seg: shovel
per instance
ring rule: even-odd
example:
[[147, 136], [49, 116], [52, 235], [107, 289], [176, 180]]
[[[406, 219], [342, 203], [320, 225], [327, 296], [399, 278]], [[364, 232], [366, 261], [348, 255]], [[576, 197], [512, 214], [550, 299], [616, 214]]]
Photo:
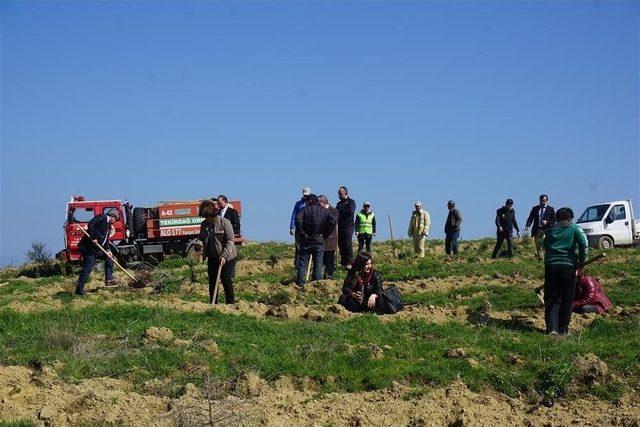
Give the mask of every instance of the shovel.
[[[136, 281], [136, 278], [131, 274], [123, 267], [119, 264], [117, 260], [111, 255], [101, 246], [97, 244], [95, 245], [110, 259], [114, 262], [114, 264], [118, 266], [131, 280]], [[83, 229], [79, 224], [78, 226], [78, 230], [82, 231], [83, 235], [84, 233], [91, 241], [91, 237], [87, 231]]]
[[222, 265], [220, 263], [217, 272], [216, 280], [215, 284], [214, 289], [212, 304], [215, 305], [217, 304], [217, 300], [219, 289], [219, 287], [221, 276]]

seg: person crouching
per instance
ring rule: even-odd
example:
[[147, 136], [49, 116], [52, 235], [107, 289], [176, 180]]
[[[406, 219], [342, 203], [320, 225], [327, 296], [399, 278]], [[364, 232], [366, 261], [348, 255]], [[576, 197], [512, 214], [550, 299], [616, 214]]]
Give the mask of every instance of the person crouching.
[[576, 289], [573, 304], [573, 312], [578, 313], [595, 313], [600, 314], [608, 312], [612, 308], [612, 303], [606, 295], [599, 281], [594, 277], [587, 276], [579, 272], [577, 279]]
[[205, 218], [200, 227], [200, 239], [203, 244], [203, 262], [207, 259], [208, 272], [209, 294], [209, 304], [217, 303], [218, 295], [214, 295], [216, 280], [217, 282], [218, 269], [221, 269], [220, 276], [224, 289], [226, 304], [234, 304], [234, 298], [233, 279], [235, 275], [235, 268], [237, 257], [237, 252], [235, 247], [233, 226], [229, 220], [219, 215], [219, 205], [209, 200], [204, 200], [200, 206], [200, 216]]
[[367, 252], [361, 252], [356, 257], [350, 270], [345, 279], [344, 284], [342, 289], [343, 293], [338, 302], [351, 312], [371, 312], [380, 307], [380, 297], [382, 290], [382, 280], [380, 275], [373, 267], [371, 255]]

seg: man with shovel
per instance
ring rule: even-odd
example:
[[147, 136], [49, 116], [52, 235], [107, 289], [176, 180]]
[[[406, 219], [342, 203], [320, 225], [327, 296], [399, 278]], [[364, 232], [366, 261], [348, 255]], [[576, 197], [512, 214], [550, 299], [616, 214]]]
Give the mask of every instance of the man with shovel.
[[87, 233], [84, 234], [78, 245], [82, 256], [82, 268], [76, 285], [75, 294], [79, 296], [84, 296], [84, 287], [95, 265], [97, 257], [104, 253], [100, 248], [107, 252], [104, 259], [105, 285], [114, 285], [113, 274], [113, 263], [108, 245], [111, 226], [120, 219], [120, 213], [117, 209], [113, 209], [104, 214], [96, 215], [88, 224]]

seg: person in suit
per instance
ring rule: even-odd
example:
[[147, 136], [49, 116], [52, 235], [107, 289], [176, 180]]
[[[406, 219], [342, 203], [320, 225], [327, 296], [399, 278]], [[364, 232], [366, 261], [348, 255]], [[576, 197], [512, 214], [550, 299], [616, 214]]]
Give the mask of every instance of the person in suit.
[[[75, 294], [79, 296], [84, 296], [84, 287], [94, 267], [98, 257], [104, 257], [105, 285], [111, 285], [115, 284], [113, 277], [113, 262], [110, 257], [111, 253], [109, 249], [109, 237], [112, 224], [120, 219], [120, 213], [117, 209], [113, 209], [105, 213], [96, 216], [88, 223], [87, 232], [90, 237], [84, 234], [78, 245], [82, 256], [82, 268], [76, 285]], [[99, 247], [103, 248], [110, 255], [106, 257]]]
[[527, 232], [531, 226], [531, 235], [534, 237], [537, 257], [541, 258], [541, 250], [543, 247], [543, 240], [545, 231], [556, 223], [556, 217], [554, 208], [548, 205], [548, 196], [545, 194], [541, 194], [539, 198], [540, 203], [532, 208], [529, 216], [526, 222], [525, 228], [525, 232]]
[[355, 220], [356, 202], [350, 198], [347, 188], [345, 186], [341, 186], [338, 191], [339, 200], [336, 205], [339, 214], [338, 221], [338, 244], [340, 255], [340, 264], [346, 268], [350, 268], [353, 261], [353, 237], [355, 229]]
[[498, 209], [496, 212], [495, 224], [497, 229], [497, 240], [492, 255], [492, 259], [496, 258], [504, 240], [506, 240], [508, 249], [507, 250], [509, 259], [513, 257], [513, 230], [515, 229], [519, 238], [520, 234], [519, 227], [517, 223], [515, 211], [513, 208], [514, 203], [512, 199], [507, 199], [504, 206]]
[[228, 203], [228, 198], [224, 195], [219, 195], [217, 200], [219, 205], [220, 212], [220, 216], [227, 219], [231, 222], [233, 230], [235, 236], [239, 236], [241, 233], [240, 228], [241, 230], [240, 220], [238, 212]]

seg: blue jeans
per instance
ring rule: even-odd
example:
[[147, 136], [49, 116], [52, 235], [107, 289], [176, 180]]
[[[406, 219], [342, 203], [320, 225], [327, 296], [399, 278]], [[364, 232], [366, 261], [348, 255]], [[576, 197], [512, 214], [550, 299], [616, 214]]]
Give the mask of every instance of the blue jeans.
[[460, 229], [455, 231], [446, 233], [445, 241], [445, 245], [446, 255], [450, 255], [452, 251], [454, 255], [458, 255], [458, 242], [460, 234]]
[[[95, 265], [97, 256], [96, 252], [82, 252], [82, 267], [75, 291], [76, 294], [80, 295], [84, 295], [84, 286], [88, 279]], [[105, 278], [105, 282], [113, 280], [113, 262], [109, 258], [105, 256], [104, 264]]]
[[306, 281], [307, 268], [312, 257], [313, 259], [313, 273], [312, 280], [321, 280], [323, 272], [323, 253], [324, 251], [323, 244], [314, 244], [310, 245], [301, 245], [299, 260], [297, 270], [296, 285], [302, 286]]

